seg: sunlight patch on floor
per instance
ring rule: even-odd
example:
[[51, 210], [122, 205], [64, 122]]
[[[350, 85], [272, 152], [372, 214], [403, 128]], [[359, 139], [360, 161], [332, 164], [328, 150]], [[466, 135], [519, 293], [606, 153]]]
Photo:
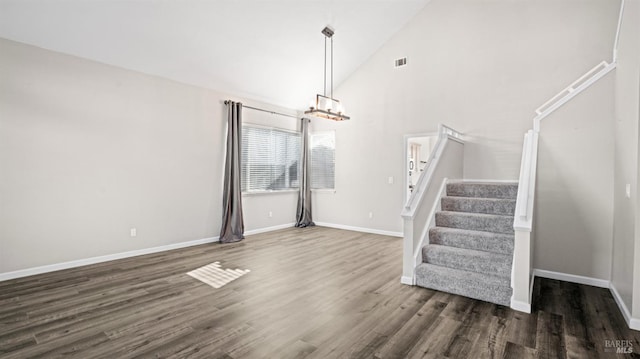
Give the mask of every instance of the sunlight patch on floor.
[[237, 269], [225, 269], [221, 268], [220, 261], [215, 262], [189, 272], [186, 274], [215, 288], [219, 288], [244, 275], [251, 271], [247, 269], [243, 270]]

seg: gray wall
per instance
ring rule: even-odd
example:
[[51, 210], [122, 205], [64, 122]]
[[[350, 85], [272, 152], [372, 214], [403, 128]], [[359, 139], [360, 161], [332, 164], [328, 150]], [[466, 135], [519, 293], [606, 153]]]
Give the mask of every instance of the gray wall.
[[[315, 196], [316, 220], [321, 221], [398, 232], [402, 230], [400, 214], [403, 198], [403, 135], [436, 131], [437, 123], [444, 123], [468, 135], [465, 151], [465, 177], [469, 179], [493, 179], [512, 180], [518, 178], [523, 136], [532, 126], [533, 110], [601, 61], [611, 59], [619, 2], [603, 0], [568, 1], [542, 0], [509, 1], [433, 0], [426, 7], [337, 89], [336, 94], [353, 120], [347, 122], [313, 121], [314, 129], [336, 129], [336, 155], [338, 179], [336, 193], [320, 193]], [[613, 84], [609, 78], [582, 96], [579, 108], [565, 109], [547, 120], [557, 124], [545, 123], [546, 131], [541, 135], [542, 153], [539, 171], [542, 190], [537, 213], [548, 213], [546, 223], [538, 222], [542, 226], [549, 226], [550, 230], [539, 228], [536, 243], [544, 252], [538, 251], [534, 265], [547, 269], [606, 279], [610, 273], [611, 211], [611, 191], [613, 176], [610, 170], [613, 157]], [[547, 262], [548, 250], [562, 250], [562, 264]], [[394, 69], [394, 59], [407, 56], [407, 67]], [[576, 183], [557, 185], [551, 182], [557, 177], [573, 179]], [[553, 194], [566, 205], [556, 208], [556, 203], [544, 200]], [[588, 252], [575, 254], [573, 248], [588, 245]], [[578, 228], [582, 223], [600, 223], [601, 227]], [[580, 208], [580, 213], [566, 213], [565, 209]], [[551, 157], [547, 151], [552, 149], [562, 155]], [[565, 139], [557, 138], [561, 133], [573, 135]], [[559, 240], [563, 242], [560, 248], [552, 243]], [[394, 184], [388, 184], [388, 177], [394, 177]]]
[[[218, 235], [224, 137], [223, 94], [32, 47], [0, 39], [0, 268], [1, 272], [211, 237]], [[399, 215], [404, 195], [404, 134], [434, 132], [440, 121], [469, 135], [465, 150], [465, 177], [480, 179], [517, 179], [523, 134], [530, 127], [534, 109], [604, 58], [609, 61], [619, 2], [603, 0], [568, 1], [540, 0], [510, 1], [434, 0], [337, 89], [336, 94], [354, 120], [342, 123], [313, 119], [312, 130], [336, 129], [336, 192], [314, 192], [315, 221], [395, 232], [403, 231]], [[609, 78], [590, 89], [542, 124], [539, 176], [540, 184], [537, 212], [546, 221], [538, 220], [535, 267], [608, 280], [611, 267], [611, 233], [615, 233], [613, 277], [630, 294], [628, 268], [633, 259], [617, 260], [633, 247], [638, 212], [620, 198], [620, 183], [637, 184], [637, 125], [618, 117], [617, 137], [636, 136], [615, 147], [615, 183], [613, 187], [613, 81]], [[295, 193], [244, 197], [247, 230], [292, 223], [294, 217]], [[293, 121], [245, 111], [247, 121], [295, 128]], [[616, 110], [637, 107], [637, 97], [616, 101]], [[394, 70], [392, 60], [406, 55], [408, 66]], [[617, 78], [615, 90], [635, 86]], [[128, 237], [130, 227], [138, 227], [138, 237]], [[615, 228], [612, 223], [615, 187]], [[628, 148], [636, 154], [627, 159]]]
[[[639, 158], [638, 153], [640, 86], [640, 0], [627, 0], [620, 36], [618, 60], [618, 65], [615, 75], [615, 153], [614, 210], [612, 282], [628, 309], [632, 311], [634, 317], [640, 317], [640, 295], [632, 292], [640, 290], [640, 268], [640, 232], [638, 227], [640, 224], [638, 207], [640, 198], [638, 194], [638, 164]], [[631, 184], [631, 199], [625, 196], [625, 184]]]
[[[218, 236], [220, 227], [223, 160], [226, 126], [223, 102], [227, 95], [6, 40], [0, 39], [0, 190], [0, 274], [27, 268]], [[247, 199], [245, 223], [249, 230], [294, 222], [296, 197], [291, 193], [277, 195], [255, 196]], [[274, 119], [269, 115], [245, 111], [247, 120], [256, 123], [277, 123], [295, 130], [295, 119]], [[137, 238], [129, 237], [130, 227], [137, 227]]]
[[614, 141], [613, 96], [614, 72], [610, 74], [542, 121], [539, 140], [535, 217], [534, 267], [541, 269], [607, 280], [610, 278], [613, 222], [613, 173]]

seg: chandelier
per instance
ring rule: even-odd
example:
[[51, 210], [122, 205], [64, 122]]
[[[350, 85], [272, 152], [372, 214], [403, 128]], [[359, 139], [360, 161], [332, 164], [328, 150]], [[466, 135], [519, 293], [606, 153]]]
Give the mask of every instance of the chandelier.
[[[351, 118], [344, 114], [344, 110], [340, 102], [333, 97], [333, 40], [334, 30], [326, 26], [322, 31], [322, 33], [325, 37], [324, 68], [324, 82], [323, 95], [317, 94], [314, 102], [305, 113], [310, 116], [338, 121], [348, 120]], [[327, 40], [330, 39], [330, 47], [331, 51], [330, 62], [330, 91], [328, 96], [327, 93]]]

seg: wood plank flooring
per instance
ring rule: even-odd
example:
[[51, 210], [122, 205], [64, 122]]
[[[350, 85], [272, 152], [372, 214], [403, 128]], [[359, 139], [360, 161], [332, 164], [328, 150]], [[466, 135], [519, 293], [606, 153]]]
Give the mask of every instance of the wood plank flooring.
[[[445, 293], [400, 284], [402, 239], [319, 227], [300, 229], [295, 228], [249, 236], [243, 242], [225, 245], [210, 244], [137, 257], [8, 281], [0, 282], [0, 358], [131, 358], [140, 357], [183, 358], [573, 358], [626, 357], [604, 351], [604, 340], [632, 340], [634, 353], [627, 357], [640, 357], [640, 333], [629, 330], [608, 290], [550, 280], [537, 280], [535, 287], [535, 311], [531, 315], [513, 311], [508, 308]], [[218, 260], [224, 268], [251, 269], [249, 273], [216, 290], [185, 273]]]

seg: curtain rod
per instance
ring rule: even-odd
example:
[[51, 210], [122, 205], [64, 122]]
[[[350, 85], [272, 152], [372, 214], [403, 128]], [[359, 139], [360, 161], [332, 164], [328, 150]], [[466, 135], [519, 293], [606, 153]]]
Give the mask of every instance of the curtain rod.
[[[271, 114], [283, 116], [297, 119], [299, 118], [296, 116], [282, 113], [268, 110], [263, 109], [249, 106], [245, 105], [242, 105], [243, 108], [246, 108], [258, 111], [266, 112]], [[231, 101], [229, 100], [225, 100], [224, 103], [226, 105]]]

